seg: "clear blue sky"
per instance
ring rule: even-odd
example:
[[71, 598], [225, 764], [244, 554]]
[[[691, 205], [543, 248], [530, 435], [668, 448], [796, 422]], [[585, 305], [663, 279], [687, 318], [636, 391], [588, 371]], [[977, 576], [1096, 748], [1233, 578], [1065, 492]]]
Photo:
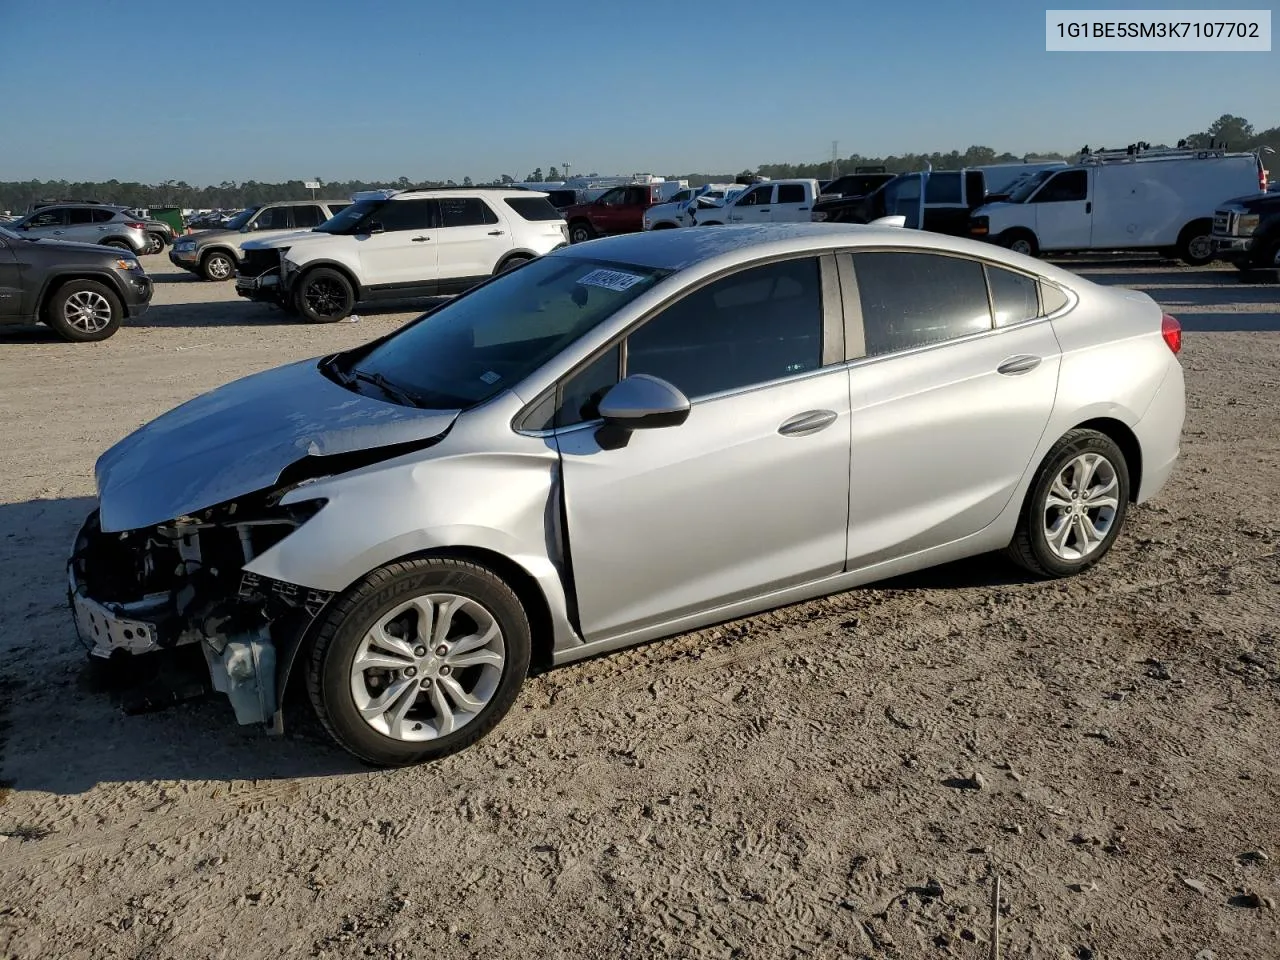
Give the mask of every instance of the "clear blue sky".
[[[1176, 140], [1230, 111], [1263, 128], [1280, 124], [1280, 54], [1046, 54], [1044, 8], [1108, 6], [1007, 0], [909, 2], [648, 0], [571, 5], [441, 0], [0, 0], [0, 47], [6, 59], [6, 90], [0, 101], [0, 179], [183, 180], [199, 185], [229, 180], [443, 178], [515, 176], [568, 160], [579, 173], [733, 171], [763, 163], [824, 159], [837, 139], [842, 157], [985, 146], [1016, 152]], [[1236, 8], [1248, 2], [1173, 4], [1166, 6]]]

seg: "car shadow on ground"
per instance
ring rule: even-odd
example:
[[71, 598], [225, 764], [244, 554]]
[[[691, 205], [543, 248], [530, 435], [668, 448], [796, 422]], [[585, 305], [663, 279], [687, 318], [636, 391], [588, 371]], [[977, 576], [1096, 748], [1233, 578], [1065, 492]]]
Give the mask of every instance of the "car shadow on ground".
[[77, 795], [105, 782], [140, 782], [190, 779], [220, 781], [291, 779], [362, 772], [368, 769], [332, 745], [302, 703], [287, 703], [285, 737], [271, 737], [258, 727], [239, 727], [225, 697], [207, 692], [207, 672], [195, 648], [141, 657], [130, 670], [95, 670], [77, 637], [67, 602], [65, 560], [73, 535], [94, 504], [90, 498], [63, 498], [0, 505], [0, 601], [0, 784], [18, 789]]

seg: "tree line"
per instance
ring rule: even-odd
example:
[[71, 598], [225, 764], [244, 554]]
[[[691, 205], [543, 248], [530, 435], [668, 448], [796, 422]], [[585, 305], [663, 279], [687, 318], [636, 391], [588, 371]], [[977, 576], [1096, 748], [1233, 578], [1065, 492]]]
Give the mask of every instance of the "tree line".
[[[275, 183], [255, 181], [224, 181], [216, 185], [194, 186], [178, 179], [149, 184], [115, 180], [74, 182], [65, 180], [0, 182], [0, 211], [23, 212], [39, 200], [94, 200], [144, 208], [170, 206], [203, 209], [237, 209], [269, 201], [302, 199], [312, 196], [301, 179]], [[855, 153], [835, 161], [827, 160], [804, 163], [769, 163], [737, 172], [668, 174], [696, 185], [729, 180], [742, 175], [760, 175], [775, 179], [792, 177], [822, 179], [864, 166], [883, 166], [890, 172], [921, 170], [927, 162], [936, 170], [1023, 160], [1021, 156], [984, 146], [971, 146], [967, 150], [874, 157]], [[1280, 158], [1280, 126], [1258, 131], [1246, 119], [1225, 113], [1204, 131], [1187, 135], [1185, 139], [1190, 146], [1202, 147], [1225, 141], [1230, 150], [1248, 150], [1271, 146]], [[404, 176], [389, 181], [350, 181], [327, 183], [316, 194], [318, 199], [348, 199], [354, 192], [378, 189], [474, 185], [471, 177], [464, 177], [460, 184], [452, 180], [416, 181]], [[557, 166], [550, 166], [545, 174], [540, 166], [527, 175], [523, 182], [555, 181], [563, 178]], [[1079, 154], [1050, 151], [1030, 155], [1037, 159], [1054, 160], [1072, 159]], [[495, 180], [474, 182], [487, 185], [513, 184], [521, 181], [505, 173]], [[1122, 147], [1126, 144], [1091, 144], [1092, 149]], [[1280, 159], [1270, 161], [1280, 168]]]

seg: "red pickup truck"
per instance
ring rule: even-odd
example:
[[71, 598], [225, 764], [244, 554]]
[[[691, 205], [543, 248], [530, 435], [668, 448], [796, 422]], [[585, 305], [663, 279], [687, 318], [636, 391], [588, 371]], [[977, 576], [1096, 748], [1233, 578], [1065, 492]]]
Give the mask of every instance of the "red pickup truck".
[[570, 243], [580, 243], [605, 235], [639, 232], [643, 229], [643, 214], [649, 207], [667, 201], [667, 194], [680, 187], [674, 180], [644, 185], [636, 184], [612, 188], [593, 201], [569, 206], [561, 212], [568, 224]]

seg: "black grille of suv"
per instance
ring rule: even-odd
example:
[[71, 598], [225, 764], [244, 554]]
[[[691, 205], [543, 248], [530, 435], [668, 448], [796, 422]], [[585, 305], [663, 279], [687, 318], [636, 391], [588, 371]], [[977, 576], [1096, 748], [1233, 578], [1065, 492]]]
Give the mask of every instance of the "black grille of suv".
[[250, 278], [255, 278], [271, 270], [279, 267], [279, 251], [274, 249], [262, 250], [249, 249], [244, 251], [244, 258], [237, 270], [239, 276]]

